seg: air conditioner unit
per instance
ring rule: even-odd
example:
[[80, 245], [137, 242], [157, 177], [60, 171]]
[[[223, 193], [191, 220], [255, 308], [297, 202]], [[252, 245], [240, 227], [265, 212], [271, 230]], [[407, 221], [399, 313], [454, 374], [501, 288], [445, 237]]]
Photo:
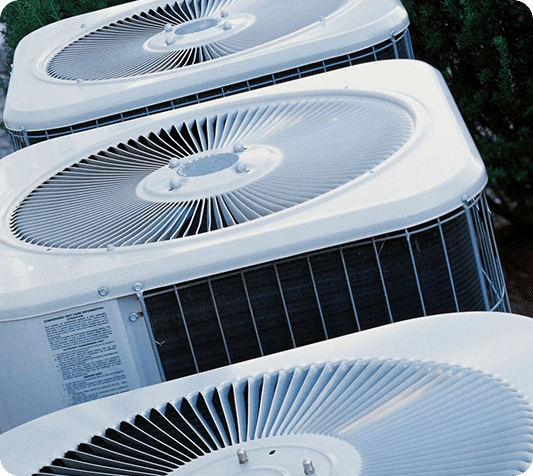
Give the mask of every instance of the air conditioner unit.
[[7, 470], [18, 476], [57, 474], [68, 476], [90, 475], [197, 475], [222, 474], [349, 476], [394, 474], [410, 476], [436, 474], [445, 476], [518, 475], [527, 470], [533, 459], [533, 424], [531, 400], [533, 396], [533, 321], [523, 316], [497, 313], [467, 313], [415, 319], [265, 357], [59, 411], [0, 435], [0, 459]]
[[0, 294], [0, 421], [5, 429], [65, 406], [401, 320], [445, 312], [510, 309], [483, 189], [487, 180], [484, 166], [439, 73], [422, 62], [393, 60], [365, 64], [145, 118], [40, 143], [12, 154], [1, 161], [0, 232], [1, 275]]
[[167, 3], [161, 0], [140, 0], [54, 23], [27, 36], [18, 46], [15, 56], [13, 73], [5, 106], [4, 119], [16, 150], [47, 139], [213, 99], [367, 61], [392, 58], [413, 58], [408, 29], [408, 15], [399, 0], [179, 0]]

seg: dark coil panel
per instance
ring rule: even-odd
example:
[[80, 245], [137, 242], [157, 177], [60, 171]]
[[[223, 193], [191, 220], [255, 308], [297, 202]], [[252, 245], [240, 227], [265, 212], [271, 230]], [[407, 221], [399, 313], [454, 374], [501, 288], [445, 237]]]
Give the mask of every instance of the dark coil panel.
[[194, 361], [201, 371], [278, 352], [292, 348], [406, 319], [446, 312], [490, 310], [508, 311], [508, 304], [500, 266], [492, 235], [487, 206], [482, 196], [467, 206], [437, 220], [409, 229], [324, 250], [317, 251], [179, 285], [152, 293], [145, 300], [166, 379], [173, 379], [195, 371]]

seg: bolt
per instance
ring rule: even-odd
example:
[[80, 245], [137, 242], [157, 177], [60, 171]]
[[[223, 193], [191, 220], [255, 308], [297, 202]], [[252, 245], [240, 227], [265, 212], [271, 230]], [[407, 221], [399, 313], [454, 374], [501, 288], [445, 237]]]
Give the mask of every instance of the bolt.
[[307, 458], [303, 461], [303, 466], [305, 475], [315, 474], [315, 469], [311, 460]]
[[178, 167], [179, 165], [179, 159], [175, 158], [171, 158], [169, 162], [169, 167], [172, 169], [174, 169]]
[[241, 448], [237, 450], [237, 454], [239, 463], [240, 465], [248, 463], [248, 457], [246, 451], [242, 448]]
[[176, 42], [176, 39], [170, 36], [165, 39], [166, 46], [170, 46]]
[[177, 178], [172, 178], [169, 182], [169, 184], [170, 190], [174, 190], [180, 188], [182, 184], [181, 185], [181, 181]]
[[233, 152], [238, 154], [244, 152], [245, 148], [244, 147], [241, 143], [235, 143], [233, 146]]
[[240, 162], [238, 162], [235, 166], [234, 168], [235, 172], [241, 174], [249, 171], [248, 167], [244, 164]]
[[138, 313], [134, 312], [133, 312], [129, 314], [129, 320], [132, 322], [136, 322], [139, 318], [140, 317]]
[[230, 15], [229, 14], [226, 10], [222, 10], [220, 14], [221, 16], [221, 18], [226, 18]]
[[140, 293], [143, 289], [143, 285], [142, 284], [138, 282], [133, 285], [133, 290], [138, 293], [139, 291]]
[[100, 287], [102, 288], [98, 289], [98, 294], [102, 297], [104, 297], [108, 295], [109, 293], [109, 289], [106, 287]]
[[224, 30], [228, 31], [232, 29], [232, 24], [228, 21], [226, 22], [224, 22], [223, 27]]
[[168, 24], [165, 24], [164, 29], [165, 32], [171, 32], [172, 30], [172, 25], [170, 23], [166, 23]]
[[109, 244], [106, 246], [106, 250], [109, 251], [113, 251], [115, 250], [115, 246], [113, 244]]

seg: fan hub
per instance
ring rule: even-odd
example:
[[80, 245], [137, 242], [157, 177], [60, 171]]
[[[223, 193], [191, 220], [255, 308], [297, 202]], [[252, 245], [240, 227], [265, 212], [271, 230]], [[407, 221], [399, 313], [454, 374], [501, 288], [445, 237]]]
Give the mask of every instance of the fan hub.
[[257, 180], [274, 170], [281, 161], [282, 157], [281, 152], [274, 148], [261, 145], [245, 146], [242, 152], [236, 153], [229, 149], [213, 150], [171, 161], [172, 164], [156, 170], [144, 178], [138, 185], [136, 189], [137, 196], [144, 200], [158, 202], [177, 202], [200, 199], [210, 196], [222, 194], [240, 188]]
[[[359, 476], [361, 468], [361, 459], [359, 454], [353, 446], [339, 439], [327, 436], [317, 435], [301, 434], [263, 438], [246, 442], [215, 451], [189, 463], [173, 472], [168, 476], [202, 476], [214, 474], [218, 476], [290, 476], [294, 475], [339, 476], [345, 475]], [[242, 448], [246, 451], [247, 463], [240, 463], [237, 452]], [[310, 460], [315, 473], [304, 471], [304, 460]]]
[[148, 39], [143, 46], [145, 50], [153, 52], [164, 52], [198, 47], [212, 43], [216, 41], [220, 41], [244, 30], [253, 24], [255, 20], [255, 16], [248, 14], [234, 14], [226, 18], [208, 17], [189, 21], [167, 28]]

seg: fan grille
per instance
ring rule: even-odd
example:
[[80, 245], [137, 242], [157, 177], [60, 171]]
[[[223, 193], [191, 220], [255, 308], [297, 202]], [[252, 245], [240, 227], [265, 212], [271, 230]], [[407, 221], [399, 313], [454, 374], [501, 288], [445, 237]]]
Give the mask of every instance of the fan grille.
[[[34, 474], [90, 475], [167, 475], [211, 453], [230, 447], [247, 449], [252, 442], [265, 441], [265, 448], [284, 443], [276, 437], [300, 435], [303, 443], [307, 434], [339, 439], [339, 448], [346, 443], [355, 448], [360, 456], [363, 476], [384, 475], [409, 476], [433, 474], [456, 476], [518, 474], [528, 469], [533, 453], [533, 420], [529, 404], [513, 389], [492, 376], [463, 367], [413, 361], [369, 359], [337, 362], [295, 368], [209, 388], [125, 421], [84, 443]], [[340, 449], [333, 457], [341, 461], [347, 457]], [[220, 474], [235, 474], [219, 464]], [[234, 464], [236, 472], [240, 468], [235, 456]], [[283, 467], [283, 460], [275, 465]]]
[[[63, 80], [83, 80], [96, 81], [138, 76], [178, 69], [223, 57], [264, 44], [299, 30], [336, 11], [346, 4], [347, 0], [293, 0], [284, 2], [280, 13], [280, 4], [267, 0], [186, 0], [169, 4], [119, 20], [89, 33], [64, 48], [51, 59], [47, 66], [48, 76]], [[157, 44], [156, 48], [150, 47], [151, 42]], [[173, 43], [167, 44], [168, 38]]]
[[[299, 99], [271, 104], [263, 104], [193, 119], [112, 147], [77, 162], [50, 178], [27, 196], [12, 214], [11, 227], [13, 234], [22, 241], [47, 247], [74, 248], [101, 248], [134, 245], [165, 241], [212, 231], [243, 223], [281, 211], [319, 196], [371, 171], [390, 157], [406, 143], [414, 129], [414, 119], [403, 105], [374, 97], [346, 95], [310, 100]], [[240, 157], [234, 167], [226, 168], [234, 160], [226, 160], [236, 154]], [[217, 155], [225, 158], [220, 166], [215, 164]], [[199, 173], [201, 163], [206, 164], [207, 172]], [[199, 176], [187, 176], [186, 167]], [[173, 166], [178, 166], [178, 174], [173, 173]]]

